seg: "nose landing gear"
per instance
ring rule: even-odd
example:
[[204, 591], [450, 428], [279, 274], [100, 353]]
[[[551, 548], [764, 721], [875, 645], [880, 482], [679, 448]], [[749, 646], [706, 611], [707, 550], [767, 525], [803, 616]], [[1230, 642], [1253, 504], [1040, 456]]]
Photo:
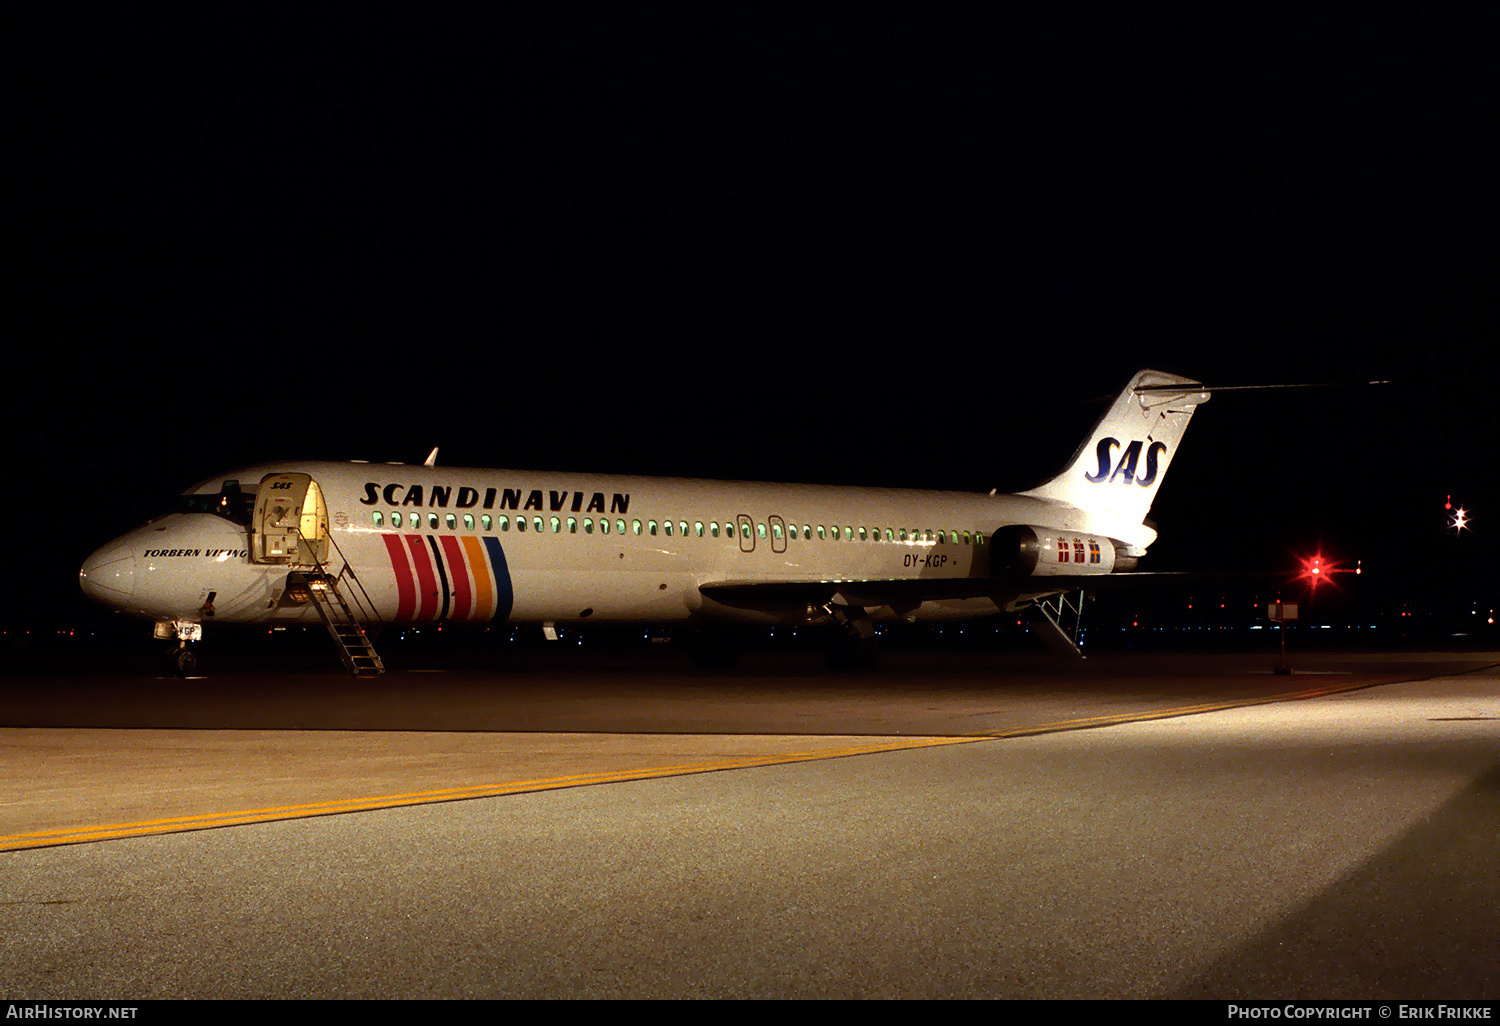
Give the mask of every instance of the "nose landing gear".
[[188, 646], [190, 642], [201, 640], [202, 634], [202, 623], [179, 621], [161, 621], [156, 624], [153, 633], [156, 638], [172, 640], [174, 644], [164, 652], [165, 667], [168, 672], [180, 677], [187, 677], [196, 670], [198, 663], [196, 655]]

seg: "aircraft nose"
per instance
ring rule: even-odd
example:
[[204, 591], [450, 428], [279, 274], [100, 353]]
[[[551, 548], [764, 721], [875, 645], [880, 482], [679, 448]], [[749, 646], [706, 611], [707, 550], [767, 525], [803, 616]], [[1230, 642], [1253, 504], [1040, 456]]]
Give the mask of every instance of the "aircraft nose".
[[84, 563], [80, 571], [80, 587], [89, 598], [108, 605], [118, 605], [128, 601], [133, 597], [136, 587], [136, 558], [128, 546], [117, 540], [97, 550]]

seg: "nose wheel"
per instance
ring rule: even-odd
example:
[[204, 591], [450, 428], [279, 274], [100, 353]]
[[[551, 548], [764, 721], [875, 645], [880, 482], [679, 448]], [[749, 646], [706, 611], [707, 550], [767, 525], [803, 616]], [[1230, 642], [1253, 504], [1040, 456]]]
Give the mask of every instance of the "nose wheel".
[[179, 645], [168, 650], [165, 655], [167, 671], [179, 677], [186, 677], [190, 675], [196, 670], [198, 662], [196, 654], [185, 645]]

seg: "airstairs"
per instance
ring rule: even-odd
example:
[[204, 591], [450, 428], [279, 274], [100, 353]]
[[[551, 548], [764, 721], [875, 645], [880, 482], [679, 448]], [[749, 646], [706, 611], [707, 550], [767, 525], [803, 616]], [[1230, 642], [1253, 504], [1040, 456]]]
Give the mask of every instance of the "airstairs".
[[346, 560], [342, 571], [335, 576], [314, 556], [314, 571], [292, 572], [288, 578], [288, 585], [304, 585], [351, 677], [372, 677], [382, 675], [385, 668], [365, 627], [366, 622], [378, 624], [373, 602]]
[[[265, 475], [256, 491], [253, 519], [249, 522], [251, 562], [287, 566], [286, 594], [295, 605], [311, 600], [352, 677], [380, 676], [385, 668], [370, 639], [381, 623], [379, 612], [329, 528], [326, 502], [316, 480], [304, 473], [286, 472]], [[336, 575], [329, 570], [333, 553], [344, 565]]]
[[1085, 660], [1082, 648], [1084, 591], [1079, 590], [1074, 597], [1064, 593], [1035, 601], [1032, 608], [1041, 615], [1032, 619], [1032, 626], [1049, 649], [1056, 654], [1072, 660]]

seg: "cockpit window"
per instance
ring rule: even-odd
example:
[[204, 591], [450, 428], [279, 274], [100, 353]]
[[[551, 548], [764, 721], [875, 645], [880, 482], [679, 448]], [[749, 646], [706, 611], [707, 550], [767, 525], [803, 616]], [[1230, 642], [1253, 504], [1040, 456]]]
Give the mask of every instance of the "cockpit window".
[[241, 525], [249, 525], [251, 518], [252, 497], [243, 493], [237, 480], [226, 480], [218, 494], [192, 494], [179, 496], [173, 512], [209, 514], [217, 515]]

